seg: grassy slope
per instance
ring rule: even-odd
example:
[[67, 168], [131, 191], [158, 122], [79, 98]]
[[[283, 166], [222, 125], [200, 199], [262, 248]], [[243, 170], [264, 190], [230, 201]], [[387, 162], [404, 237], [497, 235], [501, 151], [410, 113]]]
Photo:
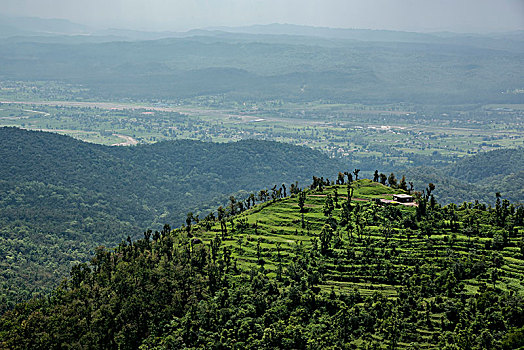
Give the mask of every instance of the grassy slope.
[[[513, 237], [503, 250], [487, 248], [493, 239], [486, 237], [469, 237], [459, 232], [453, 232], [449, 229], [438, 229], [429, 239], [413, 230], [408, 238], [406, 229], [393, 228], [389, 239], [384, 238], [384, 230], [387, 224], [371, 220], [373, 203], [372, 199], [379, 198], [391, 199], [393, 193], [405, 193], [401, 190], [396, 190], [363, 178], [355, 183], [354, 199], [353, 203], [359, 203], [368, 219], [362, 240], [357, 239], [355, 232], [348, 233], [345, 228], [339, 227], [336, 232], [343, 241], [332, 256], [321, 259], [321, 265], [325, 272], [320, 287], [323, 291], [349, 294], [356, 288], [362, 296], [370, 295], [377, 291], [393, 298], [408, 282], [402, 278], [404, 272], [416, 269], [426, 278], [439, 284], [444, 282], [438, 279], [450, 265], [467, 263], [484, 265], [488, 268], [496, 267], [493, 262], [500, 258], [500, 278], [495, 285], [503, 291], [513, 291], [524, 296], [524, 261], [518, 249], [518, 238]], [[320, 192], [309, 191], [306, 202], [307, 212], [304, 216], [308, 226], [302, 229], [297, 196], [261, 204], [235, 217], [235, 222], [245, 219], [249, 225], [241, 233], [237, 228], [231, 235], [231, 227], [228, 223], [228, 236], [221, 244], [230, 248], [241, 270], [248, 272], [254, 269], [260, 269], [257, 256], [257, 244], [259, 240], [265, 272], [275, 277], [278, 269], [278, 248], [284, 268], [290, 268], [296, 256], [311, 248], [326, 220], [322, 210], [327, 193], [334, 196], [335, 188], [341, 197], [347, 196], [346, 186], [331, 186]], [[470, 294], [477, 293], [481, 284], [491, 282], [489, 274], [485, 273], [463, 280], [463, 288]], [[220, 235], [220, 225], [216, 224], [208, 231], [201, 229], [194, 233], [208, 243]], [[420, 335], [426, 345], [439, 335], [435, 329], [420, 328]], [[414, 213], [416, 208], [396, 205], [405, 214]], [[433, 312], [430, 319], [438, 323], [443, 315], [439, 312]], [[335, 209], [333, 216], [339, 220], [342, 209]], [[480, 226], [488, 229], [487, 223]]]
[[[410, 231], [405, 220], [417, 209], [403, 206], [375, 206], [374, 198], [390, 198], [398, 191], [364, 179], [354, 182], [353, 213], [360, 207], [361, 218], [366, 224], [361, 237], [351, 236], [344, 229], [336, 230], [340, 240], [327, 255], [312, 249], [326, 220], [322, 210], [327, 194], [347, 196], [346, 186], [332, 186], [320, 191], [308, 190], [305, 204], [307, 228], [302, 230], [297, 197], [293, 196], [260, 204], [234, 217], [235, 229], [228, 222], [228, 233], [217, 246], [217, 238], [221, 236], [219, 225], [215, 223], [208, 231], [198, 225], [193, 227], [191, 234], [204, 240], [205, 246], [183, 233], [183, 227], [154, 238], [121, 245], [113, 253], [98, 251], [84, 277], [76, 273], [54, 297], [21, 305], [0, 320], [0, 340], [10, 344], [14, 341], [38, 338], [32, 331], [40, 332], [46, 339], [38, 339], [42, 343], [69, 344], [68, 331], [81, 342], [87, 342], [99, 334], [109, 334], [106, 340], [115, 343], [114, 334], [125, 335], [140, 321], [145, 332], [133, 344], [139, 344], [147, 335], [153, 344], [168, 339], [179, 339], [174, 335], [182, 331], [179, 313], [173, 315], [171, 296], [193, 289], [197, 292], [191, 298], [201, 311], [185, 313], [191, 322], [196, 322], [195, 331], [218, 341], [226, 328], [237, 334], [233, 327], [247, 320], [243, 302], [250, 297], [243, 293], [253, 293], [256, 300], [260, 301], [258, 290], [238, 292], [238, 285], [226, 283], [216, 294], [206, 295], [202, 282], [213, 284], [219, 274], [201, 276], [197, 261], [210, 245], [217, 247], [212, 271], [228, 271], [230, 277], [241, 284], [249, 284], [249, 275], [256, 282], [264, 273], [261, 289], [280, 281], [279, 288], [286, 289], [291, 280], [296, 282], [289, 290], [310, 284], [317, 301], [339, 298], [340, 305], [352, 304], [351, 316], [360, 315], [360, 308], [375, 315], [374, 326], [364, 333], [355, 332], [359, 324], [348, 325], [353, 329], [350, 348], [357, 346], [365, 348], [372, 339], [382, 346], [391, 345], [391, 338], [383, 327], [388, 313], [399, 303], [395, 309], [407, 336], [395, 345], [400, 349], [422, 348], [427, 349], [441, 348], [443, 337], [460, 337], [463, 319], [505, 332], [494, 336], [500, 339], [513, 329], [504, 329], [504, 321], [509, 325], [522, 324], [517, 320], [505, 320], [522, 314], [520, 304], [502, 305], [500, 300], [517, 300], [514, 294], [522, 296], [524, 291], [524, 259], [518, 245], [524, 227], [518, 227], [503, 246], [496, 246], [496, 238], [503, 230], [492, 223], [492, 212], [474, 208], [454, 210], [459, 227], [453, 231], [445, 215], [433, 221], [435, 231], [421, 235], [423, 223]], [[213, 311], [205, 308], [210, 299], [220, 303], [229, 292], [233, 295], [234, 304], [223, 306], [211, 327], [197, 320], [213, 320]], [[465, 222], [472, 212], [477, 216], [479, 234], [463, 235]], [[279, 313], [270, 315], [254, 312], [256, 318], [272, 323], [295, 322]], [[426, 220], [449, 211], [437, 206], [425, 215]], [[329, 330], [339, 327], [339, 318], [328, 318]], [[308, 315], [312, 328], [319, 327], [321, 321]], [[179, 261], [184, 261], [190, 273], [177, 275], [183, 268]], [[78, 325], [92, 324], [92, 333], [87, 328], [76, 331]], [[496, 303], [487, 306], [489, 293], [495, 297]], [[275, 301], [273, 312], [286, 306]], [[193, 281], [179, 287], [174, 281]], [[233, 316], [227, 308], [241, 310]], [[340, 218], [340, 209], [335, 209], [334, 218]], [[245, 220], [249, 224], [242, 229], [238, 225]], [[161, 330], [156, 327], [163, 323], [170, 325]], [[284, 269], [283, 278], [279, 279], [279, 268]], [[261, 329], [257, 337], [265, 338]], [[205, 333], [216, 328], [218, 333]], [[307, 295], [302, 295], [300, 299], [309, 300]], [[484, 293], [483, 287], [493, 292]], [[126, 310], [119, 318], [121, 308]], [[233, 260], [225, 257], [232, 253]]]

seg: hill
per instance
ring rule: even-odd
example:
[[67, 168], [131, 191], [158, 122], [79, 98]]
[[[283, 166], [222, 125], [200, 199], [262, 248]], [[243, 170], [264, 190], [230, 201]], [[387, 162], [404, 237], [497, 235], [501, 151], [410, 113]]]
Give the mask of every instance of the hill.
[[414, 182], [416, 189], [423, 189], [425, 185], [430, 182], [434, 183], [439, 190], [434, 195], [443, 203], [455, 203], [479, 201], [488, 204], [494, 204], [496, 192], [500, 192], [504, 198], [517, 203], [524, 203], [524, 149], [505, 149], [479, 153], [475, 155], [462, 158], [454, 163], [440, 168], [422, 167], [408, 168], [405, 172], [406, 177]]
[[369, 42], [402, 42], [442, 44], [443, 43], [452, 43], [456, 45], [463, 45], [476, 47], [522, 51], [522, 43], [524, 40], [524, 32], [520, 31], [495, 34], [482, 35], [478, 34], [466, 34], [447, 32], [438, 32], [428, 33], [384, 30], [356, 29], [302, 26], [304, 25], [282, 24], [275, 23], [266, 25], [257, 25], [242, 27], [223, 27], [211, 28], [220, 31], [235, 33], [243, 33], [261, 35], [272, 35], [300, 37], [300, 36], [312, 38], [318, 37], [328, 39], [336, 39], [351, 40]]
[[347, 185], [329, 186], [317, 178], [310, 188], [287, 197], [276, 196], [273, 200], [252, 202], [251, 208], [242, 210], [234, 203], [217, 219], [210, 218], [179, 229], [145, 233], [144, 239], [122, 243], [112, 251], [99, 249], [90, 264], [81, 264], [72, 269], [70, 278], [49, 297], [19, 305], [0, 319], [0, 345], [6, 348], [36, 347], [49, 349], [66, 347], [107, 348], [180, 348], [312, 349], [421, 348], [513, 349], [523, 346], [524, 322], [524, 210], [501, 200], [493, 210], [481, 205], [457, 207], [453, 205], [442, 207], [428, 194], [418, 199], [418, 206], [380, 205], [374, 199], [388, 199], [399, 191], [368, 180], [359, 180]]
[[76, 35], [87, 34], [90, 29], [86, 26], [74, 23], [67, 20], [59, 19], [48, 19], [28, 17], [13, 17], [0, 14], [0, 27], [2, 30], [0, 37], [5, 38], [15, 36], [33, 36], [40, 35], [44, 36], [67, 35]]
[[341, 163], [311, 149], [273, 142], [247, 140], [234, 143], [215, 144], [196, 141], [173, 141], [133, 147], [110, 147], [81, 142], [72, 138], [50, 133], [28, 131], [12, 128], [0, 128], [0, 158], [2, 162], [0, 169], [0, 282], [4, 303], [25, 300], [57, 284], [65, 276], [73, 264], [88, 260], [94, 248], [99, 245], [113, 246], [128, 236], [135, 238], [141, 228], [161, 229], [164, 224], [181, 225], [189, 212], [203, 217], [233, 195], [243, 199], [252, 191], [297, 180], [304, 184], [314, 173], [333, 174], [342, 167]]

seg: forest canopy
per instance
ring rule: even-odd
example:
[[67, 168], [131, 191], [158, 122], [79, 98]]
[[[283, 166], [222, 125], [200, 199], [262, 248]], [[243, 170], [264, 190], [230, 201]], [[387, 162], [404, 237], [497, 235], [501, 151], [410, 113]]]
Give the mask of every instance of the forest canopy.
[[98, 245], [113, 246], [129, 235], [135, 239], [143, 228], [161, 229], [164, 224], [182, 225], [188, 212], [203, 217], [228, 200], [230, 195], [245, 196], [251, 192], [283, 183], [307, 183], [315, 172], [327, 175], [341, 168], [341, 163], [311, 149], [282, 143], [251, 140], [221, 144], [187, 140], [163, 142], [127, 148], [102, 146], [51, 133], [29, 131], [13, 128], [0, 128], [0, 158], [2, 162], [0, 169], [0, 275], [1, 293], [9, 302], [25, 300], [56, 285], [67, 273], [73, 264], [87, 261]]

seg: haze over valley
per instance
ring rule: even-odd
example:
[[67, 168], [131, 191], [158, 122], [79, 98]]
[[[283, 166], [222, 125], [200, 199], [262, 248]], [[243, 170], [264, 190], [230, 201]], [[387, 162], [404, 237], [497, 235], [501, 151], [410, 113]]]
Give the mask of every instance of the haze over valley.
[[118, 1], [5, 0], [0, 17], [0, 348], [259, 349], [516, 349], [524, 346], [524, 8], [521, 1], [410, 2], [316, 1], [210, 1], [204, 2]]

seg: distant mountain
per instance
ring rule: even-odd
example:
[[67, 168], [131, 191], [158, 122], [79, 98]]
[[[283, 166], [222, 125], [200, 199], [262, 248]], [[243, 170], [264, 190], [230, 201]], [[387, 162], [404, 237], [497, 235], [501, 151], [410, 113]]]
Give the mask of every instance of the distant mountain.
[[419, 104], [522, 103], [523, 94], [501, 94], [501, 91], [520, 89], [523, 78], [522, 62], [524, 53], [516, 53], [511, 43], [501, 40], [502, 45], [508, 45], [510, 49], [505, 50], [459, 44], [447, 41], [431, 43], [419, 42], [385, 42], [340, 40], [301, 36], [195, 32], [189, 37], [142, 41], [91, 42], [95, 36], [55, 37], [47, 41], [38, 36], [32, 43], [28, 38], [0, 40], [0, 80], [50, 80], [82, 85], [87, 89], [82, 98], [91, 99], [162, 99], [169, 100], [221, 95], [229, 101], [263, 100], [279, 100], [300, 102], [321, 100], [345, 103], [381, 104], [402, 102]]
[[86, 260], [97, 245], [113, 246], [130, 235], [139, 235], [142, 229], [160, 230], [164, 224], [181, 225], [190, 211], [202, 218], [220, 205], [227, 204], [230, 194], [243, 201], [251, 192], [285, 183], [289, 186], [296, 181], [303, 185], [310, 182], [311, 176], [320, 174], [331, 177], [345, 167], [340, 162], [308, 148], [273, 142], [251, 140], [219, 144], [184, 140], [125, 148], [104, 146], [82, 142], [69, 137], [51, 133], [27, 131], [14, 128], [0, 128], [0, 158], [3, 162], [0, 171], [0, 285], [8, 301], [25, 299], [54, 285], [67, 274], [71, 265]]
[[448, 44], [497, 49], [503, 49], [521, 52], [524, 52], [524, 31], [520, 31], [489, 34], [476, 34], [445, 32], [429, 32], [425, 33], [417, 32], [366, 29], [318, 27], [288, 24], [281, 24], [275, 23], [266, 25], [256, 25], [241, 27], [213, 27], [208, 29], [211, 30], [233, 33], [241, 33], [259, 35], [284, 35], [314, 37], [329, 39], [350, 40], [368, 42], [404, 42], [417, 43]]
[[208, 29], [213, 30], [217, 30], [226, 32], [237, 33], [262, 34], [279, 35], [291, 35], [317, 37], [336, 39], [356, 40], [365, 41], [394, 41], [417, 42], [428, 42], [437, 38], [430, 34], [413, 32], [382, 30], [360, 29], [335, 28], [307, 26], [301, 25], [273, 23], [275, 24], [245, 26], [243, 27], [213, 27]]
[[226, 26], [203, 28], [180, 32], [170, 31], [150, 31], [115, 28], [102, 29], [76, 23], [63, 19], [54, 19], [31, 17], [20, 17], [0, 15], [0, 38], [9, 38], [16, 37], [16, 40], [23, 41], [31, 40], [53, 42], [59, 41], [68, 42], [71, 36], [80, 42], [100, 42], [154, 40], [170, 38], [179, 38], [199, 36], [212, 37], [233, 37], [241, 40], [270, 41], [275, 42], [292, 39], [296, 42], [300, 42], [306, 38], [322, 45], [340, 41], [356, 41], [369, 42], [450, 44], [483, 48], [500, 49], [519, 52], [524, 52], [524, 31], [519, 31], [485, 34], [475, 34], [444, 32], [417, 32], [365, 29], [320, 27], [278, 23], [259, 25], [232, 27]]
[[63, 19], [47, 19], [32, 17], [17, 17], [2, 15], [0, 15], [0, 37], [20, 36], [24, 36], [28, 35], [32, 36], [43, 35], [77, 35], [88, 34], [94, 30], [88, 26], [76, 23]]

